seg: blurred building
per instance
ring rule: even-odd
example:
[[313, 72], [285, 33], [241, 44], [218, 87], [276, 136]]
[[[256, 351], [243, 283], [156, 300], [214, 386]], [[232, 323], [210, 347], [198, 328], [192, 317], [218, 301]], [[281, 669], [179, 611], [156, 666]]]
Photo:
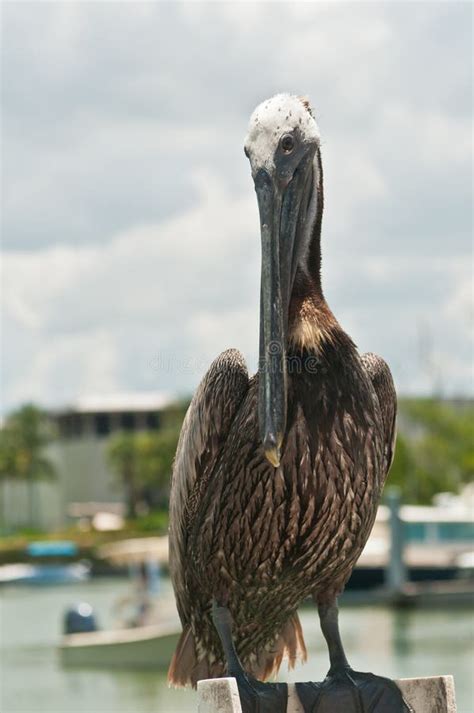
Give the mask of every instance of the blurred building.
[[[37, 482], [33, 486], [35, 518], [34, 526], [44, 529], [56, 528], [65, 525], [68, 521], [82, 517], [91, 517], [98, 512], [123, 513], [125, 500], [123, 490], [108, 462], [107, 451], [111, 436], [120, 431], [134, 432], [159, 429], [162, 411], [176, 400], [167, 394], [117, 394], [105, 397], [89, 397], [80, 399], [72, 406], [50, 412], [50, 416], [57, 428], [58, 438], [48, 446], [46, 455], [55, 465], [57, 476], [54, 480]], [[6, 527], [29, 526], [29, 498], [28, 485], [23, 482], [4, 481], [0, 486]]]

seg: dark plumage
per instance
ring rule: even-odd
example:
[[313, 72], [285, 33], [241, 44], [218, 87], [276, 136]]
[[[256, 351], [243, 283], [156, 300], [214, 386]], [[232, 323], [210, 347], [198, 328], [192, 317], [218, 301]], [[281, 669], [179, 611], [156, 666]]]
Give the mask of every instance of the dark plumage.
[[[311, 227], [310, 242], [296, 270], [288, 306], [286, 400], [286, 422], [279, 466], [275, 469], [266, 457], [259, 428], [258, 409], [259, 375], [249, 378], [243, 356], [236, 350], [226, 351], [215, 360], [195, 394], [182, 428], [174, 466], [170, 507], [170, 566], [183, 632], [169, 671], [170, 682], [181, 685], [224, 673], [223, 650], [210, 616], [213, 599], [228, 608], [233, 616], [235, 645], [246, 670], [263, 679], [278, 668], [285, 652], [292, 665], [298, 656], [306, 658], [305, 646], [296, 608], [311, 594], [319, 604], [330, 603], [342, 591], [371, 531], [383, 485], [392, 459], [395, 434], [396, 396], [389, 368], [381, 358], [371, 354], [360, 355], [327, 306], [320, 286], [320, 233], [322, 209], [322, 170], [312, 169], [312, 191], [318, 195], [318, 208]], [[318, 144], [314, 166], [321, 165]]]

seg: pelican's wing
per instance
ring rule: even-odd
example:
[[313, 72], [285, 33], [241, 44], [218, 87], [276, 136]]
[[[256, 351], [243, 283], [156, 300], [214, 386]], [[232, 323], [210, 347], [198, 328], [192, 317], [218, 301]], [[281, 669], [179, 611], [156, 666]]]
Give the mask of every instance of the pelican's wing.
[[186, 591], [186, 574], [187, 538], [194, 514], [204, 491], [238, 409], [248, 389], [249, 383], [248, 373], [244, 358], [237, 350], [231, 349], [222, 353], [212, 364], [195, 393], [184, 420], [179, 440], [173, 469], [170, 498], [170, 524], [169, 533], [170, 555], [170, 572], [175, 592], [179, 614], [183, 625], [188, 619], [189, 595]]
[[390, 369], [385, 361], [378, 355], [371, 353], [366, 353], [361, 356], [363, 365], [372, 383], [378, 399], [382, 416], [384, 431], [385, 449], [385, 477], [386, 477], [392, 463], [395, 451], [396, 429], [397, 400], [395, 388]]

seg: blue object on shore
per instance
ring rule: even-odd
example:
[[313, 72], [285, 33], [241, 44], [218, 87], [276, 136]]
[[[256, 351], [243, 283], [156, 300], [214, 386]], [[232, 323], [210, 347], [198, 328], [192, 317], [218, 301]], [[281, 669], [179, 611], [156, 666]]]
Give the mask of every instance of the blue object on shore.
[[63, 540], [65, 541], [37, 541], [29, 544], [26, 549], [27, 554], [33, 557], [72, 557], [78, 555], [78, 546], [72, 541]]

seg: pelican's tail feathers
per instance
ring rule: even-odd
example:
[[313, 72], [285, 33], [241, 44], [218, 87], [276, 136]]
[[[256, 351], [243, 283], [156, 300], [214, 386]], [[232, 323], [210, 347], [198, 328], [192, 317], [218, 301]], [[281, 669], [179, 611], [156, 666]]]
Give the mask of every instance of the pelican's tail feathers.
[[[264, 680], [276, 675], [284, 658], [288, 659], [289, 668], [293, 668], [298, 660], [305, 662], [307, 658], [307, 652], [301, 625], [298, 615], [294, 614], [285, 624], [273, 644], [265, 647], [248, 658], [243, 659], [244, 668], [252, 675], [260, 680]], [[180, 687], [191, 686], [196, 687], [198, 680], [221, 677], [225, 675], [225, 664], [209, 654], [198, 660], [194, 637], [190, 626], [185, 626], [179, 640], [168, 671], [168, 681], [170, 685]]]
[[195, 642], [191, 627], [186, 626], [183, 631], [178, 641], [168, 672], [168, 683], [173, 686], [180, 687], [192, 686], [195, 689], [198, 680], [220, 677], [224, 675], [224, 667], [222, 663], [206, 656], [198, 661]]
[[261, 680], [265, 680], [277, 674], [284, 658], [288, 658], [288, 668], [293, 669], [298, 660], [304, 663], [307, 659], [307, 652], [302, 629], [298, 614], [294, 614], [285, 624], [271, 648], [267, 647], [258, 653], [255, 662], [252, 666], [252, 674], [257, 678]]

